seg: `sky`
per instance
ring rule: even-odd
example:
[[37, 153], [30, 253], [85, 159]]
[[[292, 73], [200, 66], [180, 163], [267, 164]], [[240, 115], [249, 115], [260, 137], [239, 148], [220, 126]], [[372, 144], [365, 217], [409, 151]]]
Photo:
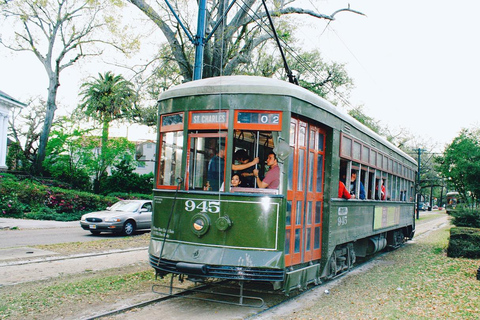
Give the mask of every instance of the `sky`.
[[[348, 100], [351, 106], [363, 105], [364, 112], [380, 122], [382, 126], [395, 130], [406, 129], [420, 141], [425, 141], [433, 150], [440, 151], [457, 136], [461, 129], [480, 126], [480, 113], [476, 91], [480, 84], [480, 44], [477, 37], [480, 27], [480, 1], [470, 0], [424, 0], [420, 1], [406, 0], [372, 0], [356, 1], [302, 0], [294, 6], [315, 10], [324, 14], [331, 14], [338, 9], [350, 7], [367, 15], [363, 16], [347, 12], [338, 13], [330, 24], [323, 20], [303, 17], [299, 20], [296, 37], [303, 43], [306, 49], [317, 48], [325, 60], [343, 63], [355, 86]], [[48, 83], [43, 67], [31, 53], [11, 53], [1, 46], [0, 53], [1, 76], [0, 81], [0, 90], [22, 102], [35, 95], [46, 95]], [[94, 76], [105, 67], [90, 63], [83, 63], [65, 70], [61, 77], [61, 86], [59, 92], [59, 103], [70, 104], [76, 97], [80, 84], [90, 75]], [[133, 133], [140, 133], [140, 138], [155, 139], [154, 130], [131, 128], [128, 133], [130, 139], [138, 139]], [[150, 25], [150, 31], [159, 32]], [[138, 10], [134, 8], [131, 13], [135, 15]]]
[[[404, 128], [439, 152], [457, 136], [462, 128], [478, 127], [480, 113], [477, 95], [480, 71], [480, 43], [476, 39], [480, 30], [480, 2], [467, 0], [451, 1], [439, 0], [435, 1], [429, 0], [416, 1], [408, 0], [366, 0], [350, 2], [350, 7], [363, 13], [367, 17], [347, 12], [338, 13], [326, 29], [326, 22], [318, 22], [318, 30], [302, 35], [307, 39], [305, 43], [313, 43], [321, 52], [325, 59], [345, 63], [349, 76], [354, 79], [355, 87], [349, 99], [351, 106], [364, 105], [364, 111], [370, 116], [380, 121], [381, 125], [394, 129]], [[347, 7], [348, 3], [341, 1], [322, 1], [314, 5], [320, 12], [330, 14], [338, 9]]]

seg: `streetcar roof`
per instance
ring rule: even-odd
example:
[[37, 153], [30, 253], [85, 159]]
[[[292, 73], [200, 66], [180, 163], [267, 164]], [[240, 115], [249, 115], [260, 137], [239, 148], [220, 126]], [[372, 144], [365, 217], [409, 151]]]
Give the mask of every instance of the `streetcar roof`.
[[304, 101], [327, 111], [360, 130], [364, 132], [409, 160], [416, 164], [416, 162], [413, 158], [381, 136], [351, 116], [343, 109], [335, 106], [323, 98], [306, 89], [282, 80], [256, 76], [226, 76], [214, 77], [198, 80], [188, 82], [171, 88], [160, 95], [159, 101], [188, 96], [226, 94], [251, 94], [274, 95], [289, 96]]

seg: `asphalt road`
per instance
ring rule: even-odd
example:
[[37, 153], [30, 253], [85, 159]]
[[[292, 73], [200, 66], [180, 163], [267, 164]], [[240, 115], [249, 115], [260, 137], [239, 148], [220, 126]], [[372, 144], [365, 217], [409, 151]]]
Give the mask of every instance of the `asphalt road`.
[[117, 235], [105, 234], [94, 236], [89, 232], [82, 229], [78, 221], [70, 222], [42, 221], [30, 220], [12, 219], [0, 218], [0, 249], [38, 245], [72, 242], [84, 242], [115, 237], [121, 237]]

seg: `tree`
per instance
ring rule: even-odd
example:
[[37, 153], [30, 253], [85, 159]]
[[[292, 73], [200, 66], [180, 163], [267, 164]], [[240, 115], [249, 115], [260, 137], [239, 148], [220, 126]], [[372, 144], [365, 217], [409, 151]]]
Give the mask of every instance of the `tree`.
[[122, 161], [129, 163], [134, 163], [135, 159], [135, 144], [129, 141], [125, 138], [113, 138], [108, 140], [105, 148], [100, 152], [101, 139], [97, 137], [88, 136], [90, 137], [84, 137], [82, 143], [84, 156], [82, 156], [85, 160], [85, 166], [88, 170], [90, 175], [94, 176], [94, 186], [93, 188], [95, 193], [101, 193], [100, 187], [102, 180], [106, 175], [107, 168], [112, 168], [118, 165]]
[[87, 136], [91, 130], [82, 129], [73, 118], [63, 117], [53, 125], [49, 141], [47, 145], [47, 154], [44, 163], [46, 170], [55, 179], [69, 183], [73, 189], [91, 191], [91, 184], [85, 160], [89, 159], [88, 153], [94, 152], [91, 150], [85, 150], [83, 137]]
[[15, 156], [12, 151], [9, 168], [16, 170], [29, 171], [36, 158], [41, 130], [42, 125], [45, 119], [46, 109], [46, 103], [40, 98], [33, 99], [29, 99], [28, 108], [14, 108], [12, 116], [9, 120], [10, 137], [15, 141], [16, 147]]
[[447, 180], [455, 186], [455, 188], [462, 196], [466, 200], [470, 198], [474, 203], [480, 198], [480, 129], [463, 129], [457, 137], [445, 149], [443, 156], [436, 158], [439, 170]]
[[348, 111], [349, 115], [351, 116], [361, 123], [369, 128], [373, 131], [380, 135], [384, 134], [383, 133], [383, 129], [379, 123], [379, 120], [374, 119], [374, 118], [369, 116], [364, 112], [363, 107], [364, 106], [359, 106], [357, 107], [352, 109]]
[[115, 30], [116, 17], [113, 5], [120, 6], [120, 1], [106, 0], [91, 0], [87, 1], [75, 0], [24, 0], [20, 1], [4, 1], [0, 3], [0, 7], [5, 18], [11, 18], [14, 23], [14, 38], [9, 42], [5, 36], [7, 28], [3, 29], [0, 39], [0, 43], [13, 51], [28, 51], [33, 53], [45, 68], [49, 81], [45, 118], [40, 136], [38, 151], [35, 161], [35, 167], [38, 173], [42, 171], [42, 163], [46, 155], [46, 148], [57, 105], [56, 99], [60, 81], [60, 75], [62, 71], [71, 66], [84, 57], [101, 54], [101, 50], [95, 46], [99, 44], [110, 44], [119, 49], [128, 47], [124, 41], [106, 40], [103, 36], [106, 32]]
[[99, 74], [99, 78], [82, 85], [83, 91], [81, 92], [82, 102], [79, 106], [79, 110], [83, 112], [86, 116], [102, 123], [101, 149], [100, 156], [100, 166], [105, 169], [99, 173], [97, 178], [100, 182], [105, 175], [107, 166], [105, 165], [108, 145], [108, 139], [110, 123], [114, 120], [119, 120], [134, 114], [135, 106], [136, 96], [132, 83], [126, 80], [121, 75], [115, 75], [109, 71], [104, 74]]
[[[251, 65], [255, 56], [261, 56], [260, 50], [273, 38], [273, 34], [262, 20], [266, 18], [266, 13], [261, 2], [253, 0], [247, 0], [228, 9], [224, 0], [213, 0], [208, 2], [206, 17], [207, 34], [216, 31], [210, 35], [211, 39], [204, 46], [204, 52], [203, 59], [204, 63], [203, 74], [204, 78], [222, 75], [229, 75], [237, 73], [242, 67]], [[166, 38], [173, 56], [179, 68], [184, 81], [191, 81], [193, 76], [193, 66], [194, 48], [190, 40], [199, 41], [191, 36], [195, 34], [191, 28], [197, 24], [188, 18], [188, 14], [191, 10], [187, 8], [189, 2], [175, 2], [174, 9], [183, 22], [183, 26], [179, 24], [168, 7], [157, 2], [158, 7], [154, 8], [144, 0], [127, 0], [139, 9], [158, 26]], [[330, 15], [326, 15], [303, 9], [290, 6], [294, 1], [282, 2], [274, 2], [271, 12], [272, 17], [279, 17], [291, 14], [302, 14], [321, 19], [334, 20], [335, 14], [342, 11], [359, 12], [349, 9], [341, 9]], [[284, 65], [272, 64], [272, 74]], [[278, 34], [289, 35], [288, 28], [284, 27], [284, 32]], [[217, 29], [213, 30], [217, 25]]]

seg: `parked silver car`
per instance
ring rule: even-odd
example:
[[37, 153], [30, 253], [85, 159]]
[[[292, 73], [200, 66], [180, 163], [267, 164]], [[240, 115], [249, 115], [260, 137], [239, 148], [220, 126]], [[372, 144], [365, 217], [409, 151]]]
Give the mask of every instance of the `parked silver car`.
[[86, 214], [81, 217], [80, 225], [83, 229], [88, 230], [96, 236], [102, 232], [121, 233], [125, 235], [132, 235], [136, 230], [151, 229], [152, 211], [152, 200], [121, 200], [105, 210]]

